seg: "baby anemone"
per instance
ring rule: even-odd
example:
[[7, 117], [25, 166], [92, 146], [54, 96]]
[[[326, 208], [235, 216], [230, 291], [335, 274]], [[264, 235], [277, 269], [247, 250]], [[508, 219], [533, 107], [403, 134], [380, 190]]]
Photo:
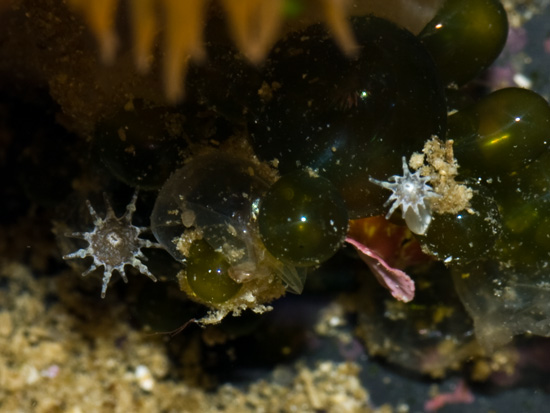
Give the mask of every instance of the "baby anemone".
[[67, 235], [67, 236], [84, 240], [89, 243], [87, 247], [63, 256], [65, 260], [69, 259], [90, 257], [94, 260], [91, 266], [81, 275], [85, 276], [103, 266], [103, 280], [101, 298], [105, 297], [108, 284], [115, 270], [119, 272], [125, 283], [129, 282], [125, 272], [125, 266], [130, 265], [156, 282], [156, 278], [142, 262], [147, 260], [140, 249], [145, 248], [163, 248], [158, 244], [138, 237], [149, 228], [139, 227], [132, 225], [132, 219], [138, 194], [136, 190], [123, 216], [117, 217], [105, 193], [106, 216], [102, 219], [94, 209], [89, 200], [86, 201], [89, 212], [93, 220], [94, 226], [93, 230], [89, 232], [75, 232]]
[[368, 179], [375, 184], [392, 191], [392, 193], [384, 205], [386, 207], [393, 202], [392, 206], [386, 216], [387, 220], [399, 206], [403, 214], [402, 215], [409, 229], [415, 234], [422, 235], [426, 233], [432, 219], [430, 203], [430, 199], [440, 197], [432, 188], [428, 183], [431, 178], [420, 176], [420, 171], [411, 174], [405, 156], [402, 158], [403, 176], [394, 175], [389, 178], [387, 182], [377, 180], [372, 177]]

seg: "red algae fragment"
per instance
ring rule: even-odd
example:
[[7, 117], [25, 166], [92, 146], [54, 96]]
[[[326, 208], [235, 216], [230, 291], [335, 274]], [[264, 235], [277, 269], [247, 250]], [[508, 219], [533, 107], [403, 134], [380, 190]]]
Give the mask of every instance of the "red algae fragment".
[[467, 386], [464, 380], [460, 380], [457, 385], [455, 389], [451, 392], [447, 393], [442, 393], [433, 397], [424, 404], [424, 408], [426, 412], [434, 412], [448, 404], [457, 404], [461, 403], [465, 404], [469, 404], [474, 402], [474, 395]]
[[370, 268], [379, 283], [390, 291], [393, 297], [400, 301], [409, 302], [414, 298], [415, 290], [415, 286], [414, 282], [404, 271], [394, 268], [387, 264], [385, 260], [375, 251], [355, 240], [347, 236], [346, 241], [355, 247], [358, 252], [360, 257]]
[[419, 244], [405, 226], [396, 225], [388, 221], [382, 216], [366, 218], [350, 221], [350, 226], [346, 241], [355, 247], [360, 257], [369, 267], [381, 285], [388, 289], [397, 300], [408, 302], [414, 298], [415, 288], [414, 282], [403, 270], [408, 267], [428, 262], [432, 259], [422, 252]]

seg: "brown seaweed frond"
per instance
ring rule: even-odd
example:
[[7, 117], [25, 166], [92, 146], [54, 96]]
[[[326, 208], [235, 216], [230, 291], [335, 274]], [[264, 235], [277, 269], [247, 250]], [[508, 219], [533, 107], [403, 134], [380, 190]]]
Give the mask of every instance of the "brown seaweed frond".
[[[154, 42], [157, 35], [162, 29], [163, 37], [163, 74], [166, 96], [171, 101], [176, 101], [182, 97], [184, 79], [190, 60], [199, 61], [204, 57], [203, 35], [207, 10], [212, 0], [128, 0], [136, 65], [140, 72], [145, 73], [149, 70], [152, 59]], [[285, 12], [285, 0], [218, 0], [217, 3], [226, 15], [231, 37], [238, 48], [254, 65], [261, 62], [280, 35]], [[68, 4], [83, 15], [90, 29], [98, 41], [102, 60], [106, 63], [112, 63], [116, 55], [118, 44], [115, 25], [115, 17], [119, 0], [68, 0]], [[357, 48], [353, 34], [347, 20], [350, 7], [350, 0], [317, 0], [314, 5], [320, 10], [324, 20], [335, 39], [345, 54], [352, 55]]]

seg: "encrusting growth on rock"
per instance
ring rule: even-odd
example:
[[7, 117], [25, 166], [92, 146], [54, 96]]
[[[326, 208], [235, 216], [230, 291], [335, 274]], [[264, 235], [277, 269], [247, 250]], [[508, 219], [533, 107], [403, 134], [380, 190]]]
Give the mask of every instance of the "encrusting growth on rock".
[[473, 195], [472, 189], [465, 185], [456, 181], [458, 173], [459, 165], [454, 157], [453, 148], [453, 140], [442, 141], [438, 138], [434, 136], [425, 143], [422, 153], [415, 153], [411, 156], [409, 164], [411, 168], [419, 171], [421, 176], [429, 177], [429, 181], [434, 191], [439, 197], [432, 199], [430, 204], [433, 211], [440, 214], [446, 213], [455, 214], [470, 207], [470, 201]]

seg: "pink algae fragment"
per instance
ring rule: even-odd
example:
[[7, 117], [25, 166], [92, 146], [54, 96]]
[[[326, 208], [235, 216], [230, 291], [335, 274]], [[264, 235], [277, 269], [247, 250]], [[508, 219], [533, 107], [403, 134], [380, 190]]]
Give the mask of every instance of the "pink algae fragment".
[[369, 267], [380, 284], [389, 290], [393, 297], [400, 301], [407, 302], [411, 301], [414, 297], [415, 291], [415, 286], [414, 282], [404, 271], [391, 267], [377, 252], [358, 241], [347, 236], [345, 241], [354, 246], [358, 252], [360, 257]]
[[424, 408], [426, 412], [433, 412], [448, 404], [456, 404], [460, 403], [469, 404], [474, 401], [474, 396], [464, 381], [465, 380], [460, 380], [455, 388], [452, 392], [439, 394], [429, 400], [424, 404]]

